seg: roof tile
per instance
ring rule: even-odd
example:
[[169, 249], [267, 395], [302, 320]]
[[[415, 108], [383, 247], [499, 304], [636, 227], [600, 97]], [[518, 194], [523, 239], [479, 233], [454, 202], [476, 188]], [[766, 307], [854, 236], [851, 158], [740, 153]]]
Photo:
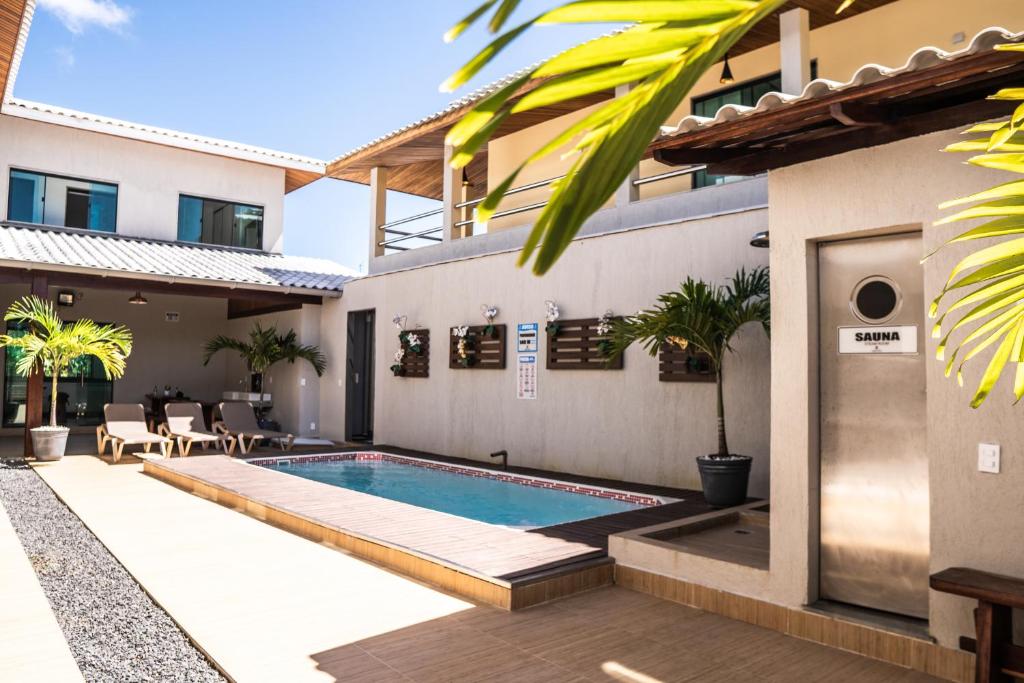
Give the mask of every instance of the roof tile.
[[224, 247], [135, 238], [101, 232], [5, 223], [0, 225], [0, 261], [5, 260], [77, 267], [92, 269], [277, 287], [340, 292], [346, 282], [360, 275], [354, 271], [328, 260], [293, 256]]

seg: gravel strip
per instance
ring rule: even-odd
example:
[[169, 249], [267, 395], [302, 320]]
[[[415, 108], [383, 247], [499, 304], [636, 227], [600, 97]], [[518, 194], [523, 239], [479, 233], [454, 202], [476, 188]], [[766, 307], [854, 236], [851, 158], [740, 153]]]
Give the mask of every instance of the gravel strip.
[[178, 681], [192, 683], [224, 680], [161, 608], [157, 606], [106, 548], [60, 500], [33, 470], [21, 462], [0, 460], [0, 502], [6, 511], [44, 590], [82, 674], [87, 681]]

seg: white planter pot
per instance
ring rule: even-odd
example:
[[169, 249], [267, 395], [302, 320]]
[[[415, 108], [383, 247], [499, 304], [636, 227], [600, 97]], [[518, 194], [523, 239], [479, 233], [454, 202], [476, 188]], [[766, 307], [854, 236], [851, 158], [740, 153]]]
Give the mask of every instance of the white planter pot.
[[34, 456], [37, 461], [49, 462], [61, 460], [65, 453], [69, 431], [68, 427], [38, 427], [30, 430]]

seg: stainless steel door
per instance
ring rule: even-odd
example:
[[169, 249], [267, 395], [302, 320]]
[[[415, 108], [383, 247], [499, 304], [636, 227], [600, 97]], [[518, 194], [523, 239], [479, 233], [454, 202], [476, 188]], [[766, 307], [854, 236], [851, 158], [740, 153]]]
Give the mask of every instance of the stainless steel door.
[[[925, 436], [926, 420], [923, 275], [919, 262], [922, 252], [920, 233], [819, 244], [820, 392], [820, 495], [820, 597], [917, 617], [927, 618], [929, 538], [928, 471]], [[916, 332], [916, 344], [909, 338]]]

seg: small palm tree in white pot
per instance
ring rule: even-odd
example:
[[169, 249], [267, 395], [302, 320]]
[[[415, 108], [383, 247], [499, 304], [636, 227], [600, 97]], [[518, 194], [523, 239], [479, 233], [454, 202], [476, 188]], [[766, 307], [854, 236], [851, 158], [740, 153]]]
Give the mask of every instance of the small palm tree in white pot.
[[264, 379], [272, 366], [284, 360], [293, 365], [298, 360], [304, 360], [311, 364], [318, 377], [322, 376], [326, 369], [326, 358], [317, 346], [299, 344], [294, 329], [281, 334], [275, 326], [264, 328], [257, 322], [250, 331], [248, 341], [241, 340], [221, 335], [215, 337], [207, 342], [204, 349], [204, 365], [207, 365], [215, 354], [222, 350], [235, 351], [242, 358], [250, 372], [259, 374], [260, 396], [257, 412], [261, 420], [264, 410], [265, 384]]
[[4, 320], [27, 326], [25, 333], [20, 335], [0, 334], [0, 347], [21, 350], [15, 365], [15, 372], [26, 378], [36, 371], [51, 374], [51, 387], [49, 425], [32, 429], [31, 434], [34, 454], [37, 460], [49, 461], [61, 459], [64, 455], [69, 428], [57, 424], [57, 390], [59, 378], [76, 358], [83, 356], [94, 356], [100, 363], [108, 380], [122, 377], [126, 367], [126, 361], [132, 350], [132, 333], [127, 328], [117, 325], [102, 325], [86, 318], [66, 323], [59, 317], [52, 302], [33, 295], [21, 298], [12, 304], [4, 316]]

